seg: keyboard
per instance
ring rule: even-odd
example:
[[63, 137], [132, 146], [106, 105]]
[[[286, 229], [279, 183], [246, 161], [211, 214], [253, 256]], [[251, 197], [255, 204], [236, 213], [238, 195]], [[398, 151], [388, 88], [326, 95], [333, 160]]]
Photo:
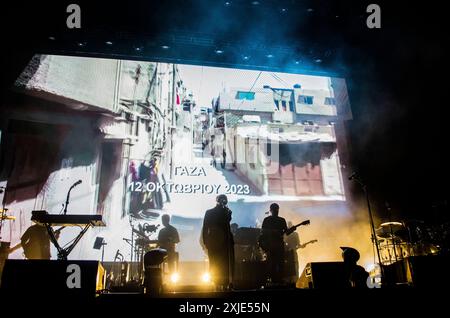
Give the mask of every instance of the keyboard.
[[51, 226], [67, 226], [65, 227], [74, 226], [85, 226], [90, 224], [92, 226], [106, 226], [102, 219], [102, 215], [94, 214], [90, 215], [76, 214], [65, 214], [67, 215], [59, 214], [50, 214], [46, 211], [42, 210], [38, 210], [36, 211], [32, 211], [32, 216], [31, 220], [35, 223], [43, 225], [48, 224]]

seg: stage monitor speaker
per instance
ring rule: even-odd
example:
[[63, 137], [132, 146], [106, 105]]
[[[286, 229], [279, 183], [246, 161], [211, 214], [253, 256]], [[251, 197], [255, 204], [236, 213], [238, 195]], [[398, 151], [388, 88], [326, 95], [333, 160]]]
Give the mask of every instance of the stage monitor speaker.
[[407, 278], [408, 282], [412, 282], [412, 285], [417, 288], [445, 288], [450, 285], [450, 278], [448, 274], [448, 271], [450, 267], [450, 256], [442, 256], [434, 255], [436, 256], [429, 255], [431, 256], [416, 256], [407, 258]]
[[436, 288], [450, 286], [450, 279], [447, 273], [450, 266], [450, 257], [447, 256], [431, 255], [429, 256], [416, 256], [408, 257], [388, 265], [384, 266], [385, 281], [386, 285], [393, 286], [404, 284], [412, 285], [417, 288]]
[[99, 261], [78, 261], [46, 260], [12, 260], [8, 259], [5, 263], [1, 283], [1, 288], [3, 292], [18, 294], [21, 293], [33, 293], [55, 295], [95, 296], [96, 292], [104, 289], [105, 277], [105, 272]]
[[343, 262], [313, 262], [306, 265], [299, 279], [297, 280], [296, 287], [300, 289], [323, 289], [344, 288], [348, 287], [348, 283], [345, 279]]

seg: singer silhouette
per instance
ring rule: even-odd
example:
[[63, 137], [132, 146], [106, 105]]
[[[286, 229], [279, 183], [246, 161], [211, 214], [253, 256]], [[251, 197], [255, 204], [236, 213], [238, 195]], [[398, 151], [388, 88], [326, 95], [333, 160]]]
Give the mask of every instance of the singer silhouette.
[[216, 197], [216, 207], [206, 211], [203, 224], [202, 235], [204, 245], [207, 250], [211, 275], [218, 289], [221, 290], [231, 287], [232, 278], [234, 269], [234, 243], [233, 236], [231, 232], [230, 223], [232, 216], [232, 212], [227, 206], [228, 200], [226, 196], [222, 194]]

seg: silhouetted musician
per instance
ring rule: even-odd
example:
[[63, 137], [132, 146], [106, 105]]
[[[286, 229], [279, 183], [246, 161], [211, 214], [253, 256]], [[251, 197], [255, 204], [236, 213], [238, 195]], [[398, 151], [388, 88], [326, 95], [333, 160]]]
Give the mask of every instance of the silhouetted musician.
[[284, 235], [288, 230], [287, 224], [285, 219], [278, 216], [279, 210], [279, 206], [276, 202], [270, 205], [270, 211], [271, 215], [265, 218], [262, 225], [261, 246], [267, 255], [268, 271], [268, 276], [272, 283], [281, 283], [282, 281], [285, 255], [284, 244]]
[[[34, 224], [29, 227], [24, 233], [21, 238], [21, 245], [23, 249], [25, 258], [28, 259], [47, 259], [47, 260], [51, 258], [50, 245], [50, 237], [47, 230], [46, 226], [38, 224]], [[55, 238], [59, 239], [59, 230], [55, 232]]]
[[178, 254], [175, 248], [176, 244], [180, 242], [179, 234], [176, 228], [170, 224], [170, 216], [165, 213], [162, 217], [162, 223], [164, 227], [159, 231], [158, 236], [158, 245], [167, 251], [167, 260], [170, 272], [173, 272], [177, 270], [178, 260]]
[[344, 271], [345, 277], [349, 287], [356, 288], [368, 288], [367, 283], [367, 278], [369, 277], [369, 273], [361, 266], [357, 264], [357, 263], [360, 258], [360, 253], [355, 249], [351, 247], [341, 247], [342, 252], [342, 256], [344, 263]]
[[232, 216], [232, 212], [227, 206], [228, 200], [226, 196], [222, 194], [216, 197], [216, 206], [213, 208], [206, 211], [203, 223], [202, 234], [203, 243], [207, 250], [210, 268], [211, 273], [218, 289], [223, 289], [230, 288], [232, 280], [234, 268], [234, 241], [230, 227], [230, 223]]
[[[290, 277], [291, 281], [295, 283], [299, 275], [299, 264], [297, 250], [305, 248], [307, 245], [318, 242], [315, 240], [311, 240], [303, 244], [300, 243], [299, 235], [295, 230], [289, 235], [285, 235], [285, 247], [287, 264], [288, 272], [285, 274]], [[288, 223], [288, 228], [291, 229], [303, 224], [307, 224], [309, 223], [303, 222], [296, 226], [290, 221]]]

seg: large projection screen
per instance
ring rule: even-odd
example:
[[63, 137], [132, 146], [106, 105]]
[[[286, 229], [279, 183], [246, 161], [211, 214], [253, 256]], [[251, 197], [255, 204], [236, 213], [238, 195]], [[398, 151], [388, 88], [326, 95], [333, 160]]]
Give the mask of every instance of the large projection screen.
[[[270, 204], [276, 201], [280, 206], [280, 215], [293, 225], [310, 218], [311, 225], [297, 229], [301, 243], [313, 242], [298, 250], [301, 270], [307, 262], [340, 260], [340, 246], [353, 246], [361, 252], [361, 264], [367, 267], [373, 260], [368, 224], [364, 212], [352, 202], [346, 181], [350, 172], [345, 122], [352, 119], [345, 80], [341, 78], [287, 73], [164, 63], [50, 55], [35, 55], [17, 80], [13, 89], [15, 94], [6, 107], [1, 136], [1, 181], [8, 189], [2, 200], [16, 220], [4, 223], [1, 236], [15, 245], [30, 224], [31, 210], [45, 210], [52, 214], [61, 214], [68, 190], [77, 180], [83, 180], [72, 191], [67, 214], [101, 214], [106, 226], [91, 228], [73, 250], [69, 259], [101, 259], [102, 250], [92, 248], [96, 237], [105, 238], [104, 261], [113, 261], [118, 254], [131, 261], [133, 228], [161, 225], [161, 215], [171, 215], [171, 224], [177, 228], [181, 240], [177, 247], [180, 262], [203, 262], [206, 258], [200, 238], [203, 217], [206, 210], [213, 207], [217, 194], [227, 194], [233, 222], [240, 228], [259, 228]], [[69, 242], [79, 231], [76, 226], [63, 229], [59, 239], [62, 245]], [[16, 249], [9, 258], [23, 258], [22, 249]], [[159, 228], [150, 234], [150, 239], [157, 239]], [[52, 259], [57, 257], [53, 248]]]

